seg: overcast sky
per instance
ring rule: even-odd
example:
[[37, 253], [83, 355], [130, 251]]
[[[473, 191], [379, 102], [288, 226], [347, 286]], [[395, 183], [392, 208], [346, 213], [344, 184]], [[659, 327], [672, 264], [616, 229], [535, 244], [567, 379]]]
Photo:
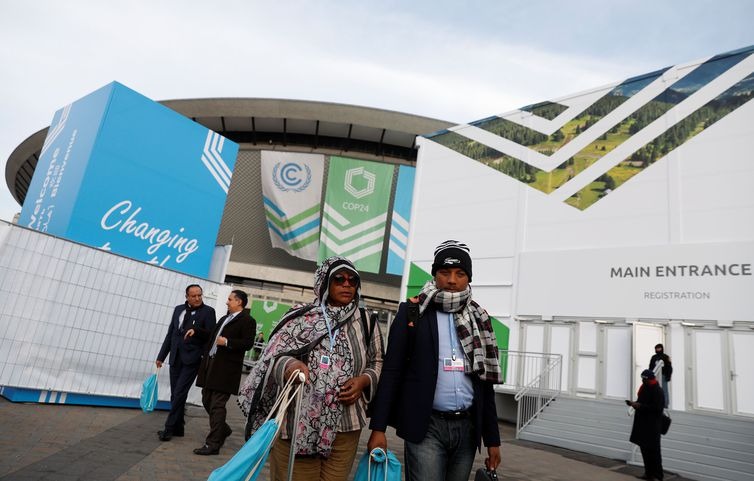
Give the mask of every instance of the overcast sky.
[[[138, 0], [125, 2], [0, 0], [0, 155], [4, 175], [7, 157], [26, 137], [47, 126], [56, 110], [115, 79], [154, 100], [182, 98], [238, 97], [303, 99], [354, 104], [400, 111], [461, 123], [618, 81], [628, 77], [754, 44], [754, 0], [636, 0], [626, 3], [607, 0], [371, 1], [287, 0], [272, 2], [250, 1]], [[0, 187], [0, 219], [10, 220], [20, 208], [10, 195], [3, 175]]]

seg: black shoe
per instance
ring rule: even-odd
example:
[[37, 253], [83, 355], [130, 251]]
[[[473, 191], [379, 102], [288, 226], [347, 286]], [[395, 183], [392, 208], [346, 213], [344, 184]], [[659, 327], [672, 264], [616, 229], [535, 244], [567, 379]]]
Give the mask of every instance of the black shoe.
[[173, 433], [172, 433], [168, 430], [162, 430], [157, 432], [160, 441], [169, 441], [172, 439]]
[[211, 448], [207, 445], [206, 444], [201, 447], [193, 450], [194, 454], [201, 455], [215, 455], [219, 454], [219, 448]]
[[177, 430], [172, 432], [172, 436], [179, 437], [184, 437], [185, 433], [183, 429], [179, 430]]

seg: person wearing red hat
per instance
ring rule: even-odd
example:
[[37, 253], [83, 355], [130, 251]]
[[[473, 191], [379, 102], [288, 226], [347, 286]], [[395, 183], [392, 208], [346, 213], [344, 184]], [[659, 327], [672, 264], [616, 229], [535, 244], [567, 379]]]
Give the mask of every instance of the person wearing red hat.
[[641, 374], [642, 384], [638, 391], [637, 400], [633, 402], [626, 399], [626, 403], [635, 409], [632, 431], [630, 437], [630, 442], [639, 445], [644, 463], [645, 473], [640, 479], [663, 481], [663, 475], [661, 448], [661, 427], [664, 404], [664, 394], [652, 370], [646, 369]]

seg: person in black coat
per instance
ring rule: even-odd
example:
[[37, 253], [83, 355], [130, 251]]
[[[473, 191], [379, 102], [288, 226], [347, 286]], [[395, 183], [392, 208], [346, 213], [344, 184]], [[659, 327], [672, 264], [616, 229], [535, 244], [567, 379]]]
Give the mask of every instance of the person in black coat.
[[640, 448], [644, 463], [645, 473], [641, 479], [663, 481], [663, 475], [661, 448], [661, 428], [664, 403], [664, 393], [656, 379], [653, 371], [647, 369], [641, 373], [642, 385], [639, 390], [637, 400], [633, 402], [626, 400], [626, 403], [635, 409], [632, 431], [630, 437], [630, 442], [637, 444]]
[[171, 408], [165, 423], [164, 429], [158, 432], [159, 440], [168, 441], [174, 436], [184, 436], [184, 417], [186, 400], [190, 389], [197, 375], [202, 355], [204, 344], [215, 326], [216, 318], [214, 309], [204, 304], [202, 297], [202, 289], [199, 285], [193, 284], [186, 287], [186, 303], [175, 307], [167, 333], [158, 355], [155, 363], [158, 368], [162, 366], [169, 353], [171, 397]]
[[376, 394], [371, 404], [371, 433], [367, 449], [387, 448], [385, 429], [389, 424], [405, 442], [405, 472], [407, 481], [447, 481], [468, 480], [475, 456], [483, 441], [489, 454], [485, 461], [487, 469], [495, 470], [500, 462], [500, 444], [493, 385], [502, 381], [496, 342], [488, 314], [470, 298], [471, 260], [468, 247], [456, 241], [446, 241], [436, 249], [432, 272], [434, 279], [426, 284], [418, 297], [401, 304], [390, 330], [388, 345]]
[[255, 335], [256, 323], [245, 308], [248, 302], [248, 295], [240, 290], [233, 290], [227, 299], [228, 314], [219, 320], [206, 345], [197, 380], [197, 386], [202, 387], [202, 403], [209, 416], [210, 430], [203, 446], [194, 450], [195, 455], [212, 455], [217, 454], [232, 430], [226, 422], [226, 405], [231, 395], [238, 395], [245, 353], [253, 347]]

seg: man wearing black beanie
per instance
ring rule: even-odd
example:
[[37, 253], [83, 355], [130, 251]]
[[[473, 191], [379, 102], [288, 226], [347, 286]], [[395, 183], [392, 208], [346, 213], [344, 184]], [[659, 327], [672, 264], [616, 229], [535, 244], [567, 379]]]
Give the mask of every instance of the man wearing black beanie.
[[489, 316], [471, 297], [472, 263], [468, 246], [455, 240], [448, 240], [436, 247], [431, 271], [434, 278], [423, 287], [420, 295], [401, 304], [390, 330], [388, 346], [377, 391], [371, 405], [372, 415], [370, 426], [372, 431], [367, 449], [388, 448], [384, 430], [391, 424], [405, 443], [405, 481], [468, 481], [476, 451], [481, 450], [482, 440], [487, 448], [486, 469], [495, 470], [500, 462], [500, 442], [495, 405], [493, 385], [502, 382], [497, 345]]
[[434, 260], [431, 273], [434, 277], [439, 269], [456, 267], [462, 269], [466, 274], [470, 283], [472, 279], [472, 264], [470, 256], [470, 251], [467, 245], [454, 240], [448, 240], [436, 247], [434, 254]]

